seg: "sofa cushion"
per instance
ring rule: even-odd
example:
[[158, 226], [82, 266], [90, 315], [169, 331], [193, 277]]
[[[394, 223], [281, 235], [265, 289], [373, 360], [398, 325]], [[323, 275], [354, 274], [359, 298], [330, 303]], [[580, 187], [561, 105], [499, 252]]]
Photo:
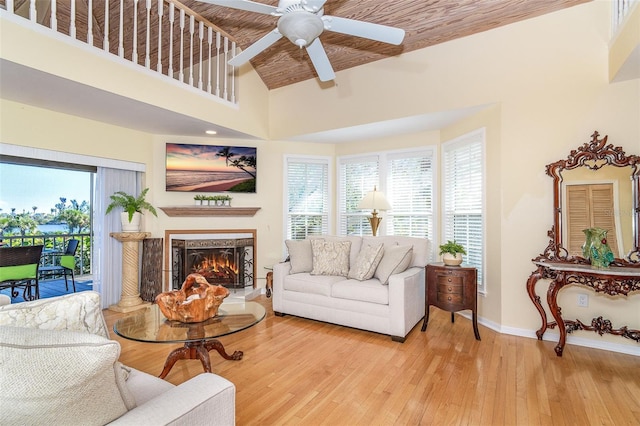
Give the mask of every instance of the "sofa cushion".
[[321, 235], [323, 236], [309, 236], [308, 239], [310, 240], [317, 239], [321, 239], [327, 241], [336, 241], [340, 242], [347, 241], [351, 243], [351, 247], [349, 257], [349, 263], [350, 265], [355, 262], [356, 258], [360, 251], [363, 239], [363, 238], [359, 236], [355, 236], [351, 235], [343, 236]]
[[127, 389], [117, 361], [120, 354], [120, 345], [116, 342], [94, 334], [8, 326], [0, 326], [0, 359], [1, 364], [0, 386], [3, 391], [3, 408], [0, 412], [0, 424], [64, 424], [103, 425], [119, 417], [135, 406], [135, 401]]
[[412, 246], [385, 246], [384, 254], [373, 276], [378, 279], [383, 284], [388, 284], [389, 276], [400, 273], [407, 269], [412, 259]]
[[347, 277], [349, 270], [349, 257], [351, 246], [351, 241], [329, 241], [317, 239], [311, 239], [313, 263], [313, 268], [311, 272], [312, 275], [325, 275], [340, 276]]
[[311, 272], [313, 265], [311, 242], [305, 239], [306, 240], [286, 240], [285, 242], [288, 252], [291, 265], [291, 273]]
[[362, 281], [372, 278], [379, 263], [382, 258], [384, 253], [382, 244], [372, 244], [374, 245], [365, 244], [362, 248], [355, 261], [351, 266], [348, 274], [348, 278]]
[[109, 336], [102, 312], [99, 293], [92, 291], [85, 291], [52, 298], [42, 299], [26, 302], [0, 306], [0, 325], [6, 325], [53, 330], [62, 330], [82, 332], [95, 334], [108, 338]]
[[285, 279], [283, 285], [284, 290], [299, 292], [303, 293], [316, 294], [329, 297], [331, 294], [331, 288], [334, 283], [345, 280], [345, 278], [341, 276], [313, 276], [308, 273], [301, 273], [299, 274], [288, 275]]
[[364, 281], [350, 279], [335, 283], [331, 289], [331, 296], [335, 298], [344, 299], [355, 300], [364, 302], [388, 305], [389, 301], [389, 287], [381, 285], [380, 281], [376, 279], [372, 279]]

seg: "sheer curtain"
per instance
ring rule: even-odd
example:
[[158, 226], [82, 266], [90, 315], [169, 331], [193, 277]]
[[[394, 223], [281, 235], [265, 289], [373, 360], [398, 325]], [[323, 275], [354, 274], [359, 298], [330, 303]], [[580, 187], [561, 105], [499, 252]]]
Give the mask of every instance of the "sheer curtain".
[[138, 195], [141, 190], [141, 172], [103, 167], [98, 167], [97, 170], [94, 197], [94, 220], [93, 257], [92, 261], [94, 278], [93, 289], [100, 293], [103, 309], [115, 304], [121, 299], [122, 244], [110, 236], [110, 232], [121, 232], [120, 215], [116, 212], [105, 215], [106, 209], [110, 202], [110, 195], [120, 190], [133, 195]]

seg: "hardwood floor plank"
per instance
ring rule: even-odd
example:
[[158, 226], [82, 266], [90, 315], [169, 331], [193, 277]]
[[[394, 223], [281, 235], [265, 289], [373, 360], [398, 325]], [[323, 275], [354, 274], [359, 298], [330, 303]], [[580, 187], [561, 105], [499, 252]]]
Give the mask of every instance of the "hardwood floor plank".
[[[267, 308], [267, 318], [252, 328], [220, 338], [228, 351], [243, 350], [244, 358], [239, 361], [225, 361], [214, 351], [211, 355], [212, 370], [236, 384], [236, 419], [238, 425], [355, 425], [446, 424], [469, 425], [561, 425], [640, 424], [640, 357], [568, 345], [562, 358], [558, 358], [553, 350], [554, 343], [500, 334], [480, 326], [482, 341], [475, 341], [470, 321], [458, 315], [452, 325], [449, 313], [433, 308], [426, 332], [420, 332], [420, 324], [409, 334], [404, 344], [394, 342], [387, 336], [290, 316], [274, 317], [270, 300], [261, 295], [257, 300]], [[169, 351], [182, 345], [138, 343], [110, 334], [122, 347], [120, 360], [125, 364], [154, 375], [160, 374]], [[195, 360], [180, 360], [166, 378], [170, 383], [179, 384], [202, 372], [201, 363]], [[109, 328], [123, 314], [104, 310]]]

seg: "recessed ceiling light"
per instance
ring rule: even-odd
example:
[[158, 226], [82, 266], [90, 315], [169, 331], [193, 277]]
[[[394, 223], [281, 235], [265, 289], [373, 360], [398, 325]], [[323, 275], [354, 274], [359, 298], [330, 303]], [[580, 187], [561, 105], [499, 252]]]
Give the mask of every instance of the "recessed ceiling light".
[[216, 135], [217, 133], [217, 131], [213, 130], [206, 130], [206, 132], [205, 133], [209, 135]]

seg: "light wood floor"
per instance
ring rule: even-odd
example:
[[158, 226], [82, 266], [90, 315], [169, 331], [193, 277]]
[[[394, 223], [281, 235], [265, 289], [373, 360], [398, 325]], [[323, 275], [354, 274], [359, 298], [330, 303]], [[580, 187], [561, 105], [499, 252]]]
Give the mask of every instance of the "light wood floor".
[[[242, 361], [225, 361], [214, 350], [211, 354], [213, 371], [236, 384], [236, 416], [238, 425], [518, 425], [640, 425], [640, 358], [606, 351], [567, 345], [563, 358], [557, 358], [553, 349], [554, 343], [499, 334], [480, 325], [481, 342], [475, 341], [469, 319], [457, 316], [454, 324], [450, 324], [450, 314], [433, 307], [427, 332], [421, 333], [419, 324], [402, 344], [394, 342], [387, 336], [289, 316], [274, 317], [270, 300], [263, 296], [255, 300], [267, 306], [267, 317], [259, 324], [247, 330], [221, 338], [228, 352], [244, 350]], [[111, 331], [111, 336], [122, 344], [121, 362], [141, 370], [158, 376], [169, 352], [180, 345], [138, 343], [119, 338]], [[203, 371], [199, 360], [179, 361], [166, 379], [178, 385]], [[105, 311], [109, 328], [123, 314]]]

